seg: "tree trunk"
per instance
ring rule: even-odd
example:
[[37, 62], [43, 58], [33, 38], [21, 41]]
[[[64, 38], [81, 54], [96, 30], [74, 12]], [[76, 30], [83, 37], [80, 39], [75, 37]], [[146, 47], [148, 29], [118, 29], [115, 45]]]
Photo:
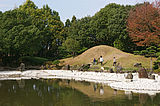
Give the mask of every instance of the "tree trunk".
[[153, 73], [152, 64], [152, 55], [151, 58], [150, 63], [150, 67], [151, 75]]

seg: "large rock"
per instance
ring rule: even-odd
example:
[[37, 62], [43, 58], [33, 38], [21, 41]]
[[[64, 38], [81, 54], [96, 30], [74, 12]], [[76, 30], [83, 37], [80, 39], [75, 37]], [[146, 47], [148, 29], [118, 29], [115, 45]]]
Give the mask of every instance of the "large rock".
[[114, 73], [113, 69], [111, 67], [109, 70], [110, 73]]
[[20, 71], [25, 71], [25, 64], [23, 63], [19, 64], [21, 65], [15, 70]]
[[148, 76], [147, 72], [145, 68], [141, 68], [141, 70], [140, 68], [138, 72], [139, 78], [148, 78]]
[[142, 64], [140, 63], [136, 63], [135, 62], [134, 67], [142, 67]]
[[65, 65], [67, 66], [62, 67], [62, 70], [70, 70], [70, 65]]
[[151, 79], [155, 80], [155, 75], [148, 75], [148, 78]]
[[128, 73], [126, 77], [126, 79], [133, 79], [133, 77], [132, 73]]

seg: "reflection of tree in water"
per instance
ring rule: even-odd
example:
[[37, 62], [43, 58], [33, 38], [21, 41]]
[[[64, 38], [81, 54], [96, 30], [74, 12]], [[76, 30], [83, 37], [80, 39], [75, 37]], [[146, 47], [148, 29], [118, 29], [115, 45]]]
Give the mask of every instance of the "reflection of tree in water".
[[125, 91], [125, 94], [128, 98], [128, 100], [132, 100], [133, 99], [133, 95], [132, 91]]
[[100, 89], [99, 93], [100, 91], [100, 95], [103, 95], [104, 94], [104, 90], [102, 86], [101, 85]]
[[24, 88], [25, 86], [25, 80], [17, 80], [17, 81], [19, 88]]
[[[22, 106], [22, 103], [25, 106], [27, 106], [29, 104], [33, 104], [37, 105], [39, 104], [41, 106], [44, 102], [45, 101], [47, 100], [44, 98], [52, 94], [51, 90], [49, 89], [52, 89], [52, 86], [49, 86], [44, 83], [37, 83], [37, 81], [35, 80], [30, 81], [28, 80], [20, 80], [16, 81], [1, 81], [2, 85], [2, 87], [0, 89], [1, 92], [0, 93], [1, 96], [5, 98], [2, 99], [2, 97], [0, 100], [1, 101], [5, 102], [3, 101], [8, 100], [10, 101], [9, 104], [13, 104], [9, 106], [18, 106], [18, 103], [21, 106]], [[4, 105], [2, 104], [1, 103], [1, 102], [0, 103], [0, 106]], [[48, 99], [47, 101], [49, 101]], [[51, 99], [50, 100], [51, 102]], [[52, 104], [53, 106], [53, 103]], [[15, 104], [17, 105], [14, 105]]]
[[[62, 87], [58, 85], [58, 84], [62, 82], [62, 80], [25, 80], [21, 81], [1, 81], [2, 85], [0, 88], [0, 96], [5, 98], [0, 98], [0, 106], [6, 105], [6, 104], [10, 106], [50, 106], [58, 105], [63, 106], [67, 104], [70, 105], [74, 104], [78, 104], [82, 105], [84, 103], [84, 99], [80, 99], [82, 98], [86, 98], [87, 102], [89, 98], [81, 93], [76, 91], [76, 90], [69, 88]], [[9, 102], [9, 103], [7, 102], [8, 100]], [[67, 82], [68, 84], [68, 81]]]
[[97, 84], [95, 84], [97, 83], [93, 84], [93, 88], [95, 92], [97, 89]]
[[117, 89], [114, 89], [114, 94], [116, 97], [117, 93]]
[[140, 104], [145, 104], [147, 102], [148, 98], [148, 94], [139, 94], [139, 100]]
[[[117, 90], [117, 95], [114, 97], [110, 97], [109, 99], [99, 100], [93, 101], [90, 97], [83, 93], [73, 87], [75, 89], [71, 89], [73, 88], [68, 86], [72, 84], [73, 84], [73, 81], [61, 80], [56, 79], [48, 80], [40, 79], [42, 80], [32, 80], [12, 81], [0, 81], [1, 85], [0, 90], [1, 99], [0, 97], [0, 106], [8, 105], [9, 106], [56, 106], [54, 105], [61, 106], [87, 106], [100, 105], [105, 106], [109, 105], [107, 106], [124, 105], [122, 104], [129, 105], [138, 104], [146, 105], [148, 102], [148, 105], [152, 105], [154, 104], [158, 105], [160, 103], [159, 101], [160, 95], [154, 97], [154, 99], [149, 98], [142, 95], [133, 95], [132, 99], [124, 98], [118, 96], [119, 94]], [[95, 94], [96, 93], [100, 93], [100, 89], [102, 89], [105, 91], [103, 95], [98, 95], [102, 97], [107, 91], [107, 95], [109, 94], [104, 85], [100, 84], [90, 83], [76, 82], [75, 80], [75, 83], [80, 84], [84, 86], [90, 86], [94, 94], [94, 90], [96, 90]], [[66, 83], [67, 87], [59, 85], [63, 83]], [[112, 90], [112, 95], [115, 95], [113, 94], [115, 90]]]

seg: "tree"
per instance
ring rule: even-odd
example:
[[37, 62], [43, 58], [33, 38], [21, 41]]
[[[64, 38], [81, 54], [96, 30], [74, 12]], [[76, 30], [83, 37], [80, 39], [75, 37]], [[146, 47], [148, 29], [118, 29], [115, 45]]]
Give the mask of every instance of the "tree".
[[126, 25], [127, 21], [126, 21], [129, 11], [132, 7], [133, 6], [126, 6], [120, 5], [113, 3], [110, 4], [103, 8], [93, 16], [92, 17], [88, 16], [77, 20], [75, 16], [72, 17], [71, 25], [68, 29], [67, 32], [68, 30], [67, 36], [71, 36], [77, 39], [80, 43], [81, 47], [89, 48], [98, 45], [105, 45], [114, 46], [115, 41], [118, 40], [120, 41], [122, 46], [121, 45], [120, 49], [126, 51], [131, 51], [132, 49], [132, 44], [127, 32], [126, 27]]
[[67, 38], [63, 44], [63, 45], [68, 51], [69, 52], [73, 55], [71, 56], [75, 56], [78, 51], [79, 49], [80, 51], [80, 45], [79, 41], [75, 40], [77, 39], [71, 38]]
[[136, 54], [147, 56], [145, 57], [150, 57], [150, 66], [151, 74], [153, 72], [152, 65], [153, 63], [152, 58], [157, 56], [156, 53], [159, 52], [159, 51], [156, 46], [151, 46], [149, 47], [144, 50], [138, 51], [134, 51], [134, 54], [138, 55]]
[[155, 46], [151, 46], [147, 48], [147, 53], [145, 54], [151, 58], [150, 61], [150, 66], [151, 74], [153, 72], [152, 67], [152, 62], [153, 64], [152, 59], [155, 55], [156, 57], [157, 48]]
[[65, 27], [70, 27], [71, 25], [71, 23], [69, 19], [67, 19], [65, 23]]
[[155, 2], [151, 4], [147, 2], [146, 2], [142, 5], [138, 5], [133, 9], [130, 11], [128, 19], [127, 18], [128, 23], [127, 27], [129, 34], [130, 38], [139, 46], [149, 46], [153, 44], [157, 45], [158, 44], [160, 43], [160, 0], [159, 2]]
[[75, 15], [73, 15], [71, 22], [72, 23], [76, 22], [77, 20]]
[[52, 57], [58, 57], [58, 47], [62, 44], [64, 28], [63, 22], [60, 19], [58, 12], [55, 11], [49, 8], [48, 5], [44, 6], [40, 10], [31, 0], [27, 0], [24, 4], [20, 6], [20, 7], [13, 10], [7, 11], [3, 13], [0, 12], [0, 54], [2, 61], [7, 59], [6, 63], [12, 62], [12, 61], [8, 59], [12, 59], [13, 61], [17, 61], [19, 57], [26, 56], [31, 56]]
[[117, 38], [114, 42], [114, 47], [116, 47], [116, 48], [121, 50], [125, 50], [125, 46], [123, 42], [122, 44], [122, 41], [118, 39]]
[[2, 16], [0, 18], [0, 38], [2, 39], [1, 49], [2, 60], [4, 64], [7, 63], [14, 61], [17, 61], [19, 57], [29, 55], [36, 55], [40, 49], [40, 42], [41, 40], [40, 31], [36, 26], [32, 24], [33, 17], [28, 15], [23, 11], [22, 10], [14, 9], [16, 10], [12, 10], [4, 12]]
[[43, 8], [39, 9], [38, 8], [31, 0], [27, 0], [24, 4], [19, 7], [19, 10], [23, 10], [28, 15], [34, 17], [34, 19], [32, 19], [32, 24], [36, 26], [40, 31], [40, 34], [43, 39], [42, 38], [41, 45], [41, 50], [39, 52], [39, 56], [46, 57], [58, 57], [58, 48], [62, 43], [64, 32], [64, 28], [63, 30], [64, 25], [62, 21], [60, 19], [59, 13], [51, 9], [48, 5], [44, 5]]
[[130, 39], [129, 40], [128, 34], [126, 30], [126, 25], [127, 21], [126, 21], [129, 11], [132, 7], [130, 6], [126, 6], [120, 5], [113, 3], [112, 3], [104, 7], [92, 17], [92, 26], [94, 29], [95, 34], [96, 38], [96, 42], [99, 46], [99, 44], [104, 44], [112, 46], [114, 46], [114, 42], [116, 42], [116, 40], [120, 40], [122, 45], [123, 42], [123, 45], [130, 45], [128, 46], [122, 46], [124, 47], [120, 49], [127, 51], [132, 49], [128, 47], [131, 47]]

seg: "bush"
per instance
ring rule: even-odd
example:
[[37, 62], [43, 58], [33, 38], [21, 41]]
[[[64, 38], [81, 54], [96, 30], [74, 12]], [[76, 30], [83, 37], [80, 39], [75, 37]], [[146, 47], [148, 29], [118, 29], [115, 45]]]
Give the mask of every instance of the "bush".
[[157, 52], [156, 55], [158, 58], [160, 56], [160, 52]]
[[41, 65], [45, 63], [47, 60], [48, 62], [48, 59], [39, 57], [25, 56], [23, 57], [22, 57], [18, 60], [21, 62], [23, 62], [28, 65]]
[[154, 62], [153, 68], [154, 70], [159, 68], [158, 63], [156, 62]]
[[154, 64], [153, 68], [156, 69], [160, 68], [159, 66], [160, 62], [160, 55], [154, 63]]
[[156, 69], [158, 70], [154, 70], [154, 73], [160, 73], [160, 69]]
[[52, 64], [57, 66], [60, 62], [59, 60], [56, 60], [52, 62]]
[[136, 55], [139, 55], [140, 53], [140, 51], [134, 51], [132, 52]]

